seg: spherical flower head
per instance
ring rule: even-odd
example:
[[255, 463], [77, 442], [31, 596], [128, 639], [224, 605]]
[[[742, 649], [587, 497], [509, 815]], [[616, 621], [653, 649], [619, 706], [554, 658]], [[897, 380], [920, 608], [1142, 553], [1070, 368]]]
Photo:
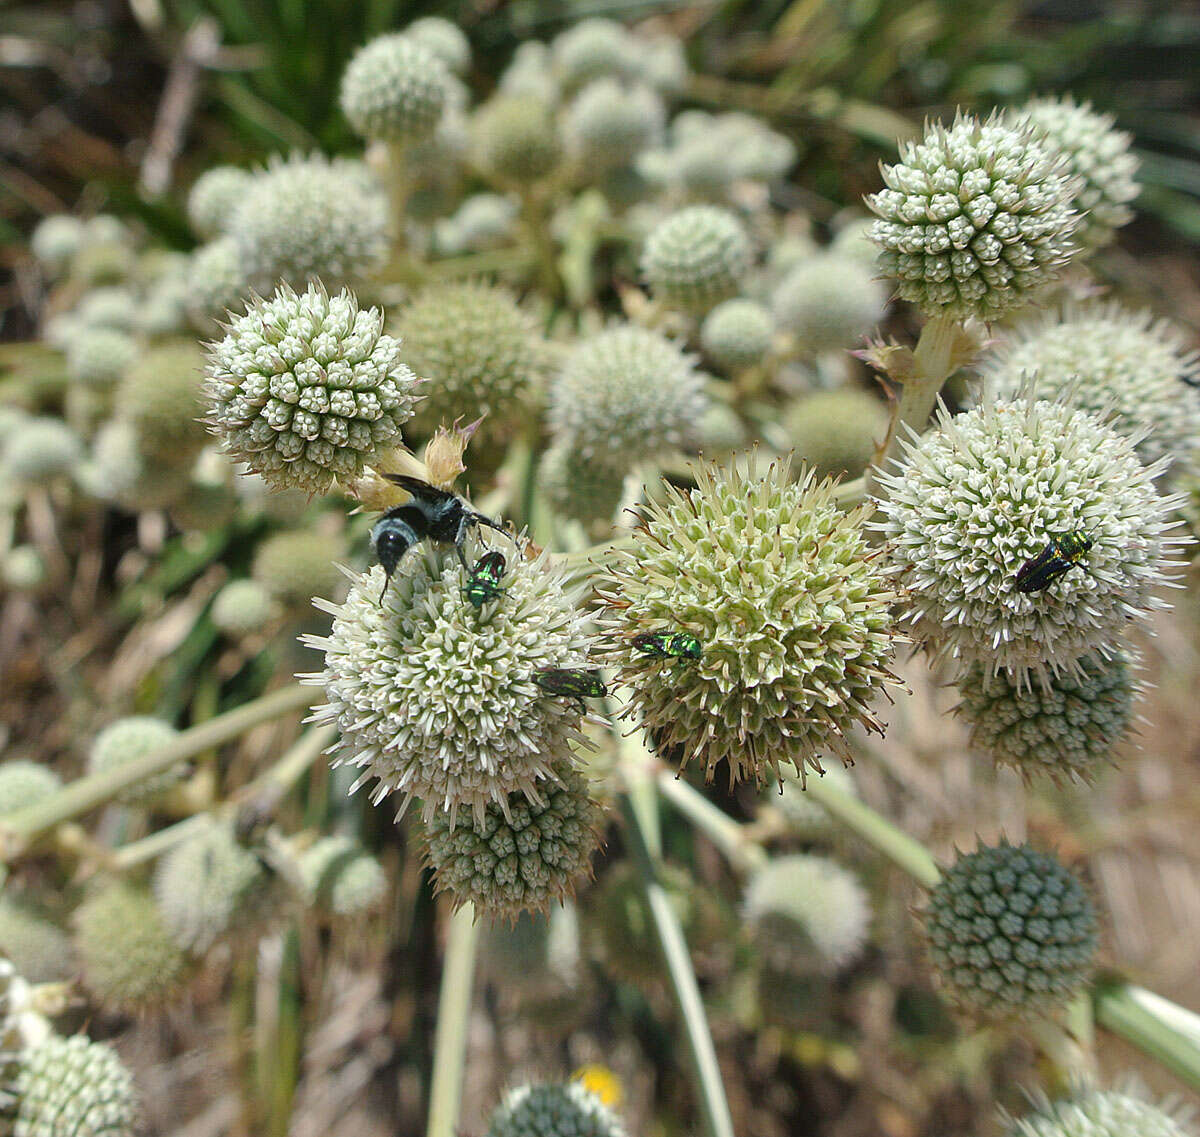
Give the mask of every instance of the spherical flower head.
[[193, 230], [202, 240], [212, 240], [225, 234], [238, 204], [249, 189], [252, 181], [250, 172], [239, 167], [225, 165], [212, 168], [201, 175], [192, 186], [187, 198], [186, 212]]
[[863, 390], [841, 389], [805, 395], [790, 406], [784, 415], [783, 426], [799, 457], [820, 476], [854, 478], [861, 475], [874, 458], [878, 446], [886, 436], [889, 418], [886, 406], [877, 398]]
[[656, 457], [687, 442], [707, 403], [702, 376], [694, 367], [694, 359], [655, 330], [619, 324], [580, 342], [567, 357], [551, 386], [549, 416], [555, 440], [576, 450], [580, 458], [598, 461], [609, 469]]
[[869, 217], [856, 217], [842, 225], [837, 231], [829, 248], [830, 252], [844, 258], [857, 260], [866, 265], [875, 273], [879, 248], [871, 238], [874, 219]]
[[626, 85], [611, 76], [590, 81], [576, 96], [565, 113], [565, 134], [569, 146], [579, 160], [587, 163], [589, 170], [626, 163], [641, 151], [659, 140], [665, 125], [665, 108], [659, 95], [651, 88], [642, 84]]
[[55, 214], [43, 218], [35, 228], [30, 238], [30, 248], [35, 258], [53, 275], [59, 275], [65, 271], [84, 243], [85, 235], [83, 222], [70, 214]]
[[435, 245], [439, 254], [446, 255], [485, 250], [506, 241], [512, 234], [519, 207], [511, 198], [496, 193], [480, 193], [467, 198], [452, 217], [440, 219], [435, 225]]
[[384, 316], [378, 308], [361, 309], [348, 289], [331, 298], [321, 285], [311, 285], [301, 294], [284, 284], [268, 299], [255, 299], [244, 314], [233, 319], [224, 338], [212, 346], [208, 361], [206, 390], [210, 428], [222, 441], [224, 450], [276, 488], [295, 487], [315, 494], [327, 491], [336, 477], [347, 481], [362, 475], [364, 465], [401, 439], [401, 426], [413, 413], [419, 381], [401, 359], [401, 341], [382, 333]]
[[420, 141], [433, 133], [446, 105], [450, 77], [444, 61], [416, 36], [405, 33], [392, 33], [377, 37], [358, 50], [347, 65], [341, 83], [340, 106], [354, 130], [368, 140], [407, 144]]
[[30, 484], [44, 483], [70, 473], [83, 454], [83, 446], [77, 434], [59, 418], [30, 417], [21, 430], [10, 435], [0, 450], [0, 467], [18, 482]]
[[[845, 754], [844, 734], [856, 724], [882, 731], [869, 707], [886, 681], [895, 638], [890, 613], [894, 595], [862, 529], [869, 505], [843, 514], [835, 504], [832, 482], [816, 483], [810, 472], [793, 482], [787, 459], [760, 473], [753, 457], [742, 469], [699, 468], [696, 490], [686, 493], [669, 487], [661, 499], [646, 507], [629, 549], [613, 561], [597, 583], [610, 653], [632, 695], [628, 712], [639, 715], [660, 753], [702, 763], [708, 776], [725, 759], [731, 784], [749, 777], [762, 783], [768, 768], [778, 777], [781, 763], [821, 770], [819, 754], [830, 747]], [[657, 660], [631, 646], [633, 635], [666, 629], [691, 632], [702, 644], [701, 659]]]
[[745, 448], [748, 440], [746, 428], [741, 418], [728, 403], [712, 401], [697, 423], [695, 431], [697, 449], [703, 455], [710, 457]]
[[538, 487], [552, 506], [565, 516], [575, 519], [586, 525], [612, 522], [620, 505], [626, 472], [583, 456], [569, 440], [552, 445], [543, 455], [538, 465]]
[[111, 286], [96, 288], [86, 293], [80, 300], [73, 313], [81, 326], [94, 328], [99, 327], [115, 328], [128, 331], [136, 326], [140, 304], [131, 289], [122, 287]]
[[[1088, 413], [1028, 396], [1006, 403], [987, 404], [952, 418], [943, 408], [936, 427], [921, 438], [906, 441], [897, 472], [878, 475], [887, 497], [879, 502], [893, 570], [902, 586], [916, 639], [940, 655], [981, 664], [990, 675], [1006, 669], [1023, 686], [1030, 676], [1080, 671], [1079, 658], [1092, 651], [1107, 653], [1126, 636], [1129, 622], [1167, 606], [1154, 592], [1175, 566], [1172, 547], [1187, 540], [1170, 536], [1177, 499], [1159, 496], [1152, 481], [1158, 469], [1141, 465], [1130, 443]], [[1068, 534], [1083, 534], [1093, 543], [1079, 564], [1038, 592], [1018, 592], [1017, 573], [1052, 541]]]
[[549, 45], [535, 40], [528, 40], [518, 44], [511, 61], [499, 77], [498, 90], [506, 95], [534, 97], [549, 106], [557, 105], [561, 96], [560, 85], [552, 70]]
[[755, 941], [767, 962], [774, 967], [799, 973], [813, 972], [833, 974], [847, 966], [860, 955], [867, 937], [871, 913], [866, 893], [855, 874], [831, 859], [813, 854], [794, 854], [774, 858], [755, 871], [747, 883], [742, 912], [753, 931]]
[[331, 595], [339, 589], [343, 579], [336, 562], [346, 554], [342, 541], [325, 534], [307, 530], [277, 533], [264, 540], [256, 552], [252, 568], [253, 578], [262, 584], [272, 596], [290, 606], [307, 608], [314, 597]]
[[439, 16], [427, 16], [415, 20], [404, 29], [404, 36], [420, 45], [433, 54], [454, 74], [463, 76], [471, 66], [471, 48], [468, 38], [458, 26], [449, 20]]
[[335, 916], [351, 917], [363, 914], [379, 907], [387, 889], [386, 877], [380, 863], [352, 838], [336, 835], [319, 839], [299, 856], [298, 869], [306, 902], [318, 906]]
[[1072, 204], [1078, 183], [1066, 170], [1065, 159], [1028, 125], [1009, 125], [994, 116], [984, 121], [961, 113], [949, 128], [939, 123], [929, 128], [922, 142], [902, 143], [898, 164], [882, 167], [886, 188], [866, 200], [879, 219], [871, 230], [872, 239], [880, 246], [879, 268], [896, 281], [898, 295], [934, 316], [994, 318], [1029, 301], [1078, 250], [1073, 238], [1080, 219]]
[[1035, 1016], [1065, 1005], [1088, 978], [1097, 947], [1097, 920], [1091, 901], [1080, 881], [1053, 856], [1004, 842], [997, 846], [981, 845], [975, 852], [960, 855], [931, 893], [923, 916], [934, 967], [948, 996], [963, 1009], [992, 1018]]
[[35, 762], [24, 759], [15, 759], [0, 764], [0, 816], [42, 801], [54, 794], [62, 785], [61, 778], [52, 770]]
[[73, 381], [87, 386], [101, 388], [113, 385], [136, 358], [139, 350], [136, 340], [124, 330], [100, 326], [91, 328], [85, 327], [68, 343], [66, 360], [68, 376]]
[[139, 1105], [133, 1079], [114, 1049], [103, 1043], [92, 1043], [83, 1034], [67, 1038], [50, 1036], [25, 1054], [15, 1088], [19, 1104], [14, 1128], [14, 1137], [61, 1137], [103, 1134], [107, 1137], [133, 1137], [138, 1121]]
[[386, 588], [383, 569], [376, 567], [356, 579], [343, 606], [319, 605], [335, 617], [329, 637], [307, 637], [306, 642], [325, 653], [325, 671], [308, 679], [325, 687], [327, 703], [314, 713], [315, 721], [337, 723], [341, 733], [335, 752], [339, 761], [362, 769], [356, 786], [377, 778], [373, 801], [398, 793], [405, 809], [412, 798], [421, 798], [427, 824], [439, 809], [448, 811], [453, 825], [460, 807], [470, 812], [476, 825], [483, 825], [488, 804], [508, 807], [509, 795], [520, 790], [535, 805], [544, 798], [541, 784], [557, 768], [572, 761], [570, 746], [578, 737], [579, 709], [569, 700], [548, 694], [532, 681], [538, 668], [587, 666], [584, 622], [543, 556], [532, 562], [510, 550], [500, 600], [477, 611], [463, 595], [464, 573], [454, 556], [423, 548], [407, 553]]
[[850, 348], [861, 342], [883, 317], [886, 306], [886, 294], [874, 271], [860, 260], [829, 253], [811, 257], [792, 268], [779, 284], [772, 297], [772, 306], [779, 325], [793, 334], [802, 350], [813, 354]]
[[69, 937], [58, 927], [26, 904], [7, 898], [0, 898], [0, 954], [12, 961], [24, 979], [33, 984], [65, 979], [71, 972], [73, 967], [73, 949]]
[[626, 1131], [619, 1119], [604, 1105], [599, 1097], [576, 1080], [558, 1085], [525, 1085], [510, 1090], [490, 1118], [486, 1137], [625, 1137]]
[[685, 208], [666, 218], [648, 236], [642, 254], [641, 267], [654, 295], [667, 305], [702, 314], [736, 292], [751, 263], [752, 252], [749, 238], [737, 216], [724, 208], [700, 205]]
[[233, 237], [225, 236], [198, 247], [193, 254], [188, 268], [186, 305], [189, 317], [197, 329], [206, 330], [215, 327], [216, 318], [241, 307], [241, 303], [250, 293], [248, 277], [242, 263], [238, 243]]
[[419, 423], [428, 430], [463, 416], [471, 420], [485, 414], [484, 429], [489, 432], [511, 425], [520, 414], [528, 391], [544, 372], [544, 349], [527, 315], [506, 289], [480, 282], [457, 282], [432, 285], [420, 291], [396, 319], [396, 330], [410, 367], [427, 382], [422, 389], [425, 399], [418, 412]]
[[231, 825], [214, 821], [170, 850], [159, 860], [152, 882], [154, 895], [164, 926], [180, 949], [198, 956], [242, 922], [253, 919], [265, 882], [265, 875], [257, 856], [237, 841]]
[[[799, 784], [799, 779], [785, 772], [784, 778], [764, 789], [762, 801], [777, 807], [786, 819], [789, 833], [804, 840], [819, 840], [826, 842], [838, 832], [835, 821], [824, 807]], [[853, 777], [847, 768], [839, 764], [829, 764], [821, 779], [851, 797], [858, 797], [858, 791]]]
[[1200, 379], [1200, 356], [1190, 348], [1180, 330], [1145, 311], [1130, 310], [1114, 300], [1075, 303], [1031, 317], [1006, 330], [977, 366], [989, 394], [1000, 399], [1013, 398], [1032, 375], [1036, 375], [1038, 396], [1107, 416], [1111, 427], [1131, 440], [1146, 465], [1185, 454], [1200, 437], [1200, 391], [1190, 384]]
[[190, 465], [204, 446], [206, 437], [201, 418], [204, 409], [202, 399], [204, 353], [198, 344], [188, 338], [163, 343], [147, 349], [125, 373], [116, 389], [115, 400], [116, 415], [132, 425], [137, 435], [139, 452], [148, 465], [174, 471]]
[[1012, 766], [1028, 781], [1035, 775], [1045, 775], [1057, 782], [1077, 780], [1090, 783], [1104, 766], [1112, 763], [1114, 751], [1130, 731], [1139, 687], [1131, 658], [1119, 649], [1109, 659], [1092, 653], [1079, 659], [1077, 672], [1049, 677], [1046, 682], [1022, 688], [1005, 671], [992, 676], [976, 663], [956, 681], [962, 700], [957, 710], [970, 726], [972, 746], [1000, 766]]
[[736, 297], [719, 304], [707, 314], [701, 328], [701, 343], [706, 355], [720, 367], [728, 371], [737, 371], [762, 362], [770, 349], [775, 329], [775, 321], [770, 311], [755, 301]]
[[578, 89], [593, 80], [604, 76], [633, 77], [638, 69], [637, 43], [626, 29], [616, 21], [600, 18], [581, 20], [558, 35], [551, 45], [554, 67], [563, 85], [569, 89]]
[[518, 185], [525, 185], [542, 180], [557, 167], [562, 155], [562, 147], [555, 121], [548, 104], [539, 96], [501, 93], [476, 110], [472, 125], [473, 140], [480, 164], [500, 180]]
[[87, 240], [72, 260], [70, 268], [70, 280], [85, 287], [114, 286], [128, 279], [135, 266], [136, 256], [134, 250], [123, 241], [116, 241], [94, 242]]
[[1005, 1137], [1189, 1137], [1192, 1130], [1166, 1109], [1146, 1102], [1127, 1092], [1086, 1088], [1079, 1090], [1066, 1099], [1054, 1101], [1044, 1099], [1038, 1102], [1034, 1112], [1018, 1120], [1012, 1120]]
[[269, 588], [259, 581], [251, 579], [231, 580], [215, 596], [209, 611], [210, 617], [217, 628], [228, 635], [239, 636], [259, 632], [277, 616], [277, 609]]
[[387, 201], [384, 192], [361, 163], [314, 154], [275, 162], [254, 177], [231, 219], [229, 233], [236, 241], [246, 278], [260, 293], [269, 291], [282, 281], [299, 288], [315, 277], [331, 287], [372, 273], [385, 258], [389, 245]]
[[151, 895], [146, 891], [119, 882], [106, 885], [86, 899], [75, 913], [76, 945], [82, 967], [84, 986], [103, 1006], [122, 1012], [139, 1012], [162, 1006], [176, 995], [183, 982], [185, 960]]
[[1070, 96], [1033, 99], [1008, 116], [1010, 120], [1033, 127], [1045, 144], [1066, 157], [1068, 171], [1079, 180], [1072, 204], [1083, 217], [1074, 238], [1086, 251], [1111, 243], [1117, 229], [1129, 223], [1134, 215], [1128, 204], [1136, 198], [1141, 188], [1136, 179], [1140, 159], [1130, 152], [1132, 135], [1115, 129], [1115, 117], [1095, 111], [1089, 102], [1077, 103]]
[[590, 860], [599, 843], [600, 808], [590, 797], [587, 781], [579, 771], [563, 764], [539, 787], [536, 801], [520, 792], [511, 793], [506, 802], [488, 804], [482, 821], [475, 819], [456, 825], [448, 812], [434, 813], [427, 825], [427, 859], [434, 872], [434, 888], [447, 894], [455, 909], [471, 901], [479, 914], [489, 918], [514, 920], [523, 912], [543, 912], [573, 896], [579, 878], [589, 872]]
[[[158, 718], [138, 715], [118, 719], [103, 729], [94, 740], [88, 754], [88, 773], [96, 773], [111, 770], [142, 758], [171, 744], [178, 738], [179, 732], [170, 724]], [[178, 783], [185, 774], [181, 763], [151, 778], [137, 783], [122, 792], [119, 799], [128, 804], [142, 804]]]

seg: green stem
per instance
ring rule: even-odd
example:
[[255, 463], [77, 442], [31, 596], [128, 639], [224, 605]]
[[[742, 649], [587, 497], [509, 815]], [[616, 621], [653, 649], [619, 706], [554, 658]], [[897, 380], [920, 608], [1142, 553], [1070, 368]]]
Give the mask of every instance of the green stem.
[[469, 1015], [472, 1001], [474, 965], [479, 931], [473, 906], [469, 902], [451, 916], [439, 996], [430, 1097], [430, 1109], [426, 1131], [427, 1137], [455, 1137], [460, 1108]]
[[170, 744], [126, 764], [77, 779], [43, 800], [0, 817], [0, 855], [6, 863], [23, 855], [36, 840], [57, 825], [81, 815], [109, 801], [126, 789], [163, 772], [180, 762], [239, 736], [255, 726], [309, 706], [321, 696], [315, 688], [295, 684], [272, 692], [183, 732]]
[[1093, 989], [1093, 1004], [1096, 1021], [1165, 1066], [1195, 1090], [1200, 1090], [1200, 1016], [1177, 1005], [1145, 989], [1110, 976], [1099, 979]]
[[748, 836], [743, 825], [727, 815], [689, 784], [669, 770], [663, 768], [658, 772], [656, 781], [659, 792], [712, 841], [738, 871], [748, 873], [766, 863], [767, 855], [761, 844]]

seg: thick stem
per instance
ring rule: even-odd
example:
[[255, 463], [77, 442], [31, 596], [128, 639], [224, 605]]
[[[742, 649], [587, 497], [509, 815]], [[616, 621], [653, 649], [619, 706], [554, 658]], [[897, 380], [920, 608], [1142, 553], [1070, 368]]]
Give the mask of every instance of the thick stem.
[[473, 905], [468, 902], [451, 917], [438, 1003], [427, 1137], [455, 1137], [460, 1110], [469, 1018], [472, 1000], [474, 967], [479, 930]]
[[1097, 982], [1093, 990], [1093, 1005], [1096, 1021], [1168, 1068], [1194, 1090], [1200, 1090], [1200, 1016], [1140, 987], [1110, 977]]
[[657, 787], [662, 796], [709, 838], [739, 872], [748, 873], [766, 863], [767, 855], [761, 845], [747, 834], [744, 826], [719, 809], [693, 787], [664, 767], [657, 774]]

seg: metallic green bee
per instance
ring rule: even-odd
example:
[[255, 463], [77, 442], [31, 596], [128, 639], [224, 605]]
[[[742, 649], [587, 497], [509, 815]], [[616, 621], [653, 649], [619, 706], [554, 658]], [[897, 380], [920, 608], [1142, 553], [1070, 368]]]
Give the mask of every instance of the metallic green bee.
[[464, 589], [465, 596], [476, 610], [481, 609], [484, 604], [499, 597], [503, 590], [500, 585], [506, 566], [506, 559], [502, 553], [494, 549], [485, 553], [476, 561], [469, 574]]
[[563, 668], [545, 667], [537, 670], [533, 675], [533, 681], [541, 688], [550, 694], [570, 697], [576, 700], [582, 711], [587, 712], [582, 700], [587, 697], [602, 697], [607, 694], [607, 689], [598, 670], [581, 668]]
[[1030, 594], [1043, 590], [1077, 564], [1082, 566], [1084, 556], [1094, 547], [1094, 540], [1084, 532], [1072, 532], [1051, 539], [1040, 553], [1025, 562], [1016, 573], [1016, 590], [1024, 594]]
[[631, 644], [639, 651], [659, 659], [676, 658], [693, 660], [701, 657], [702, 649], [700, 641], [691, 633], [675, 631], [643, 632], [632, 637]]

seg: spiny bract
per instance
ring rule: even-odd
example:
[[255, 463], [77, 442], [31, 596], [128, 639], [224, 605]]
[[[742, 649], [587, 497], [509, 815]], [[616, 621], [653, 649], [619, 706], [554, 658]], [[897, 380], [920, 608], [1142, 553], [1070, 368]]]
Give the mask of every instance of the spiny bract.
[[486, 1137], [625, 1137], [625, 1129], [617, 1117], [608, 1110], [598, 1097], [578, 1082], [573, 1081], [559, 1085], [526, 1085], [510, 1090], [492, 1115]]
[[[793, 483], [788, 460], [759, 473], [752, 457], [747, 470], [699, 468], [692, 493], [669, 489], [661, 502], [650, 504], [629, 548], [614, 559], [597, 584], [610, 653], [632, 695], [629, 712], [641, 715], [648, 734], [664, 756], [702, 763], [708, 776], [725, 759], [731, 783], [749, 777], [761, 782], [782, 763], [819, 770], [822, 750], [846, 751], [842, 736], [856, 724], [882, 731], [870, 707], [887, 681], [895, 636], [889, 611], [894, 597], [861, 527], [870, 507], [842, 514], [835, 502], [831, 482], [817, 483], [810, 473]], [[662, 663], [630, 648], [631, 635], [669, 627], [694, 633], [704, 647], [701, 659]]]
[[103, 1043], [92, 1043], [83, 1035], [68, 1038], [50, 1037], [26, 1053], [15, 1090], [19, 1103], [13, 1137], [132, 1137], [138, 1120], [138, 1101], [133, 1079], [114, 1049]]

